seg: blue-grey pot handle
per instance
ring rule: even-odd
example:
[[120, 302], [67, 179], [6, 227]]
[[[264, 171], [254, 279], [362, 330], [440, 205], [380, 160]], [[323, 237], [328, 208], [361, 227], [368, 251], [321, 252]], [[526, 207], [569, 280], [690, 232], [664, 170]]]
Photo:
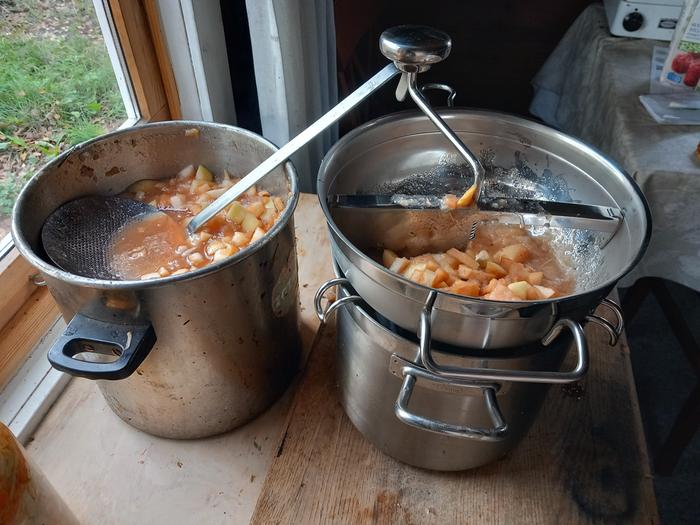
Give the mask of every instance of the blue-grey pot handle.
[[[73, 317], [64, 332], [52, 346], [48, 353], [48, 359], [53, 367], [69, 374], [90, 379], [120, 380], [130, 376], [141, 364], [156, 342], [155, 331], [150, 323], [138, 323], [127, 325], [110, 323], [94, 319], [79, 313]], [[88, 353], [118, 356], [116, 360], [105, 362], [86, 361], [75, 357], [79, 353]]]

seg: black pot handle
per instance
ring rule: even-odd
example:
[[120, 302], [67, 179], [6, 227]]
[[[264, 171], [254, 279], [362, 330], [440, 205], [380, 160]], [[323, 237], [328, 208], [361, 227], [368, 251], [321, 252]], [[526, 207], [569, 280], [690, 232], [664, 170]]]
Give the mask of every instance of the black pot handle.
[[[94, 319], [78, 313], [73, 318], [57, 341], [53, 344], [48, 353], [48, 359], [53, 367], [69, 374], [90, 379], [120, 380], [130, 376], [141, 364], [156, 342], [155, 331], [150, 323], [133, 324], [129, 325], [108, 323]], [[108, 362], [90, 361], [74, 357], [79, 354], [117, 356], [117, 359]]]

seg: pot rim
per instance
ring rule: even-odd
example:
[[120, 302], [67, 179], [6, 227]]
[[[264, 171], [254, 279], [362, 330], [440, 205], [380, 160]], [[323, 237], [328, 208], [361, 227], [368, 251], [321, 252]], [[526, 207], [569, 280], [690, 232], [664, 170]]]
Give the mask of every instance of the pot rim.
[[[436, 111], [443, 117], [453, 115], [466, 114], [499, 119], [517, 124], [521, 121], [526, 123], [538, 131], [552, 134], [562, 141], [589, 153], [592, 157], [611, 170], [619, 172], [641, 202], [644, 210], [645, 232], [637, 254], [634, 259], [612, 278], [595, 287], [564, 296], [549, 299], [528, 301], [498, 301], [460, 295], [421, 285], [389, 270], [357, 248], [345, 235], [333, 221], [327, 202], [328, 180], [324, 178], [327, 166], [344, 146], [362, 134], [372, 129], [416, 117], [426, 118], [419, 110], [405, 110], [374, 119], [357, 127], [337, 141], [325, 155], [319, 169], [317, 180], [317, 188], [323, 188], [325, 195], [317, 194], [329, 228], [354, 254], [370, 264], [373, 270], [380, 272], [389, 279], [395, 291], [402, 289], [406, 298], [414, 302], [424, 303], [419, 297], [424, 297], [432, 290], [438, 291], [438, 296], [462, 304], [481, 304], [495, 307], [502, 306], [506, 308], [535, 306], [553, 304], [601, 291], [614, 285], [637, 265], [646, 251], [651, 237], [651, 214], [647, 200], [639, 187], [634, 180], [622, 167], [600, 151], [580, 140], [532, 119], [514, 115], [505, 112], [467, 108], [443, 108]], [[443, 304], [439, 299], [435, 309], [442, 309], [438, 303]]]
[[282, 214], [264, 237], [233, 255], [218, 262], [184, 274], [145, 280], [119, 280], [88, 278], [64, 270], [38, 256], [21, 232], [19, 215], [26, 196], [36, 186], [44, 173], [61, 165], [71, 156], [88, 150], [96, 144], [145, 129], [191, 127], [215, 129], [232, 132], [252, 138], [262, 144], [271, 148], [273, 153], [279, 149], [275, 144], [254, 132], [232, 125], [191, 120], [172, 120], [134, 126], [113, 131], [73, 146], [43, 166], [21, 190], [13, 208], [11, 227], [12, 238], [19, 252], [37, 269], [51, 278], [77, 285], [99, 289], [118, 289], [122, 290], [151, 288], [201, 278], [244, 260], [264, 247], [284, 228], [292, 217], [299, 200], [298, 178], [293, 163], [289, 159], [281, 165], [285, 170], [290, 186], [290, 195]]

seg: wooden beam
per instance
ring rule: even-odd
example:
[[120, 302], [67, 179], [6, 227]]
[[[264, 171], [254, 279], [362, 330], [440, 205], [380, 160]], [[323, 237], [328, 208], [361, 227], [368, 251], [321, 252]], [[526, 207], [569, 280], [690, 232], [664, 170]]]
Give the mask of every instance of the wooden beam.
[[137, 101], [142, 118], [147, 121], [164, 120], [179, 116], [180, 112], [175, 83], [160, 29], [156, 9], [152, 0], [108, 0], [109, 6]]
[[38, 272], [19, 254], [16, 248], [13, 248], [7, 255], [0, 260], [0, 288], [2, 291], [2, 297], [0, 300], [0, 329], [5, 326], [26, 301], [36, 290], [36, 285], [32, 282], [31, 277]]
[[43, 287], [36, 290], [0, 332], [0, 390], [4, 387], [23, 363], [26, 357], [40, 339], [56, 321], [60, 313], [47, 288]]

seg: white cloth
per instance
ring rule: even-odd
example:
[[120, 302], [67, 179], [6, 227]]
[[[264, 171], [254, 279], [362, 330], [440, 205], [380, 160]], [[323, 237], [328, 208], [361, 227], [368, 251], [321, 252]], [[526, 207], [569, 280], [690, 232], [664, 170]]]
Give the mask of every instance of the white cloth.
[[[263, 136], [281, 147], [338, 103], [334, 14], [332, 0], [246, 0]], [[322, 158], [338, 137], [337, 126], [332, 126], [291, 157], [299, 176], [301, 191], [315, 192], [317, 174]]]
[[637, 278], [649, 276], [666, 278], [700, 291], [700, 162], [694, 152], [700, 141], [700, 127], [660, 125], [652, 119], [638, 100], [638, 95], [648, 93], [652, 51], [655, 41], [614, 37], [610, 35], [602, 6], [592, 4], [579, 16], [533, 80], [535, 92], [530, 111], [549, 124], [583, 140], [606, 154], [630, 173], [642, 190], [650, 205], [653, 224], [651, 241], [647, 253], [636, 269], [621, 284], [630, 286]]

